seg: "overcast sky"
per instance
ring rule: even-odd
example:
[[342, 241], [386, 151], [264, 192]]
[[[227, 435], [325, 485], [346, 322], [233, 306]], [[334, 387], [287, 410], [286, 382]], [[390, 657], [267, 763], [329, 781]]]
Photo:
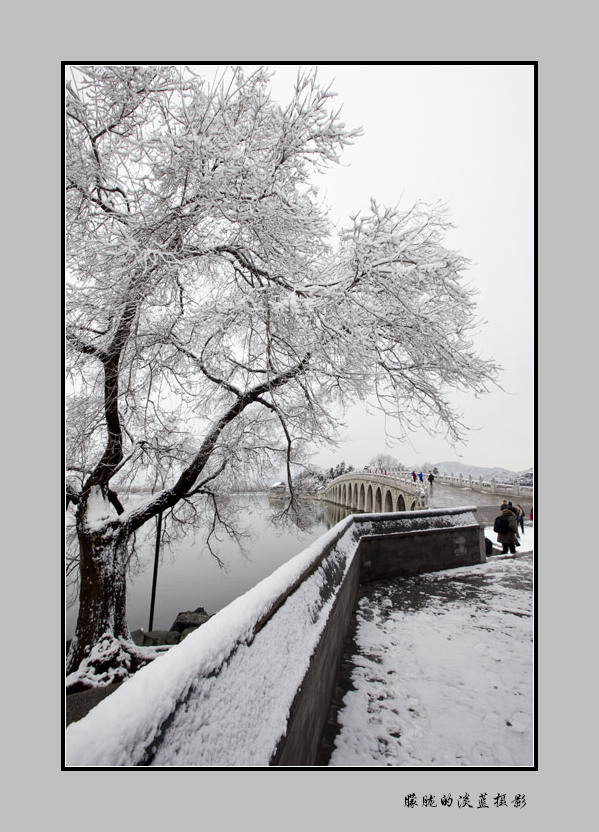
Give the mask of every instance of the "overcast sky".
[[[383, 419], [350, 412], [342, 446], [333, 451], [324, 450], [313, 460], [324, 467], [343, 459], [358, 468], [379, 452], [389, 452], [405, 465], [458, 459], [467, 464], [521, 471], [534, 465], [534, 123], [534, 69], [533, 65], [318, 64], [319, 77], [337, 93], [336, 104], [342, 108], [342, 117], [349, 127], [361, 126], [365, 134], [343, 153], [344, 166], [332, 169], [321, 182], [322, 194], [337, 222], [368, 206], [372, 196], [380, 203], [410, 208], [417, 200], [446, 203], [455, 226], [446, 243], [472, 261], [467, 278], [477, 289], [479, 318], [486, 322], [475, 337], [478, 350], [484, 358], [492, 358], [503, 367], [502, 388], [476, 400], [470, 395], [456, 399], [471, 429], [466, 445], [455, 451], [442, 438], [432, 439], [424, 433], [415, 433], [410, 444], [386, 446]], [[299, 65], [270, 65], [275, 74], [272, 83], [273, 94], [284, 103], [290, 96]]]

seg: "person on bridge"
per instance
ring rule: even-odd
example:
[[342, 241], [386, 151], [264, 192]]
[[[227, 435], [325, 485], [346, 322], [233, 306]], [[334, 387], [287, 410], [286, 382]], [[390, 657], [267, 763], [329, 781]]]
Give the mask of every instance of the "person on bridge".
[[415, 470], [414, 472], [413, 470], [412, 475], [413, 482], [417, 482], [416, 481], [417, 476]]
[[429, 481], [431, 490], [432, 490], [433, 486], [434, 479], [435, 479], [433, 474], [432, 473], [429, 473], [428, 480]]
[[423, 483], [423, 474], [421, 471], [418, 475], [418, 477], [421, 483]]

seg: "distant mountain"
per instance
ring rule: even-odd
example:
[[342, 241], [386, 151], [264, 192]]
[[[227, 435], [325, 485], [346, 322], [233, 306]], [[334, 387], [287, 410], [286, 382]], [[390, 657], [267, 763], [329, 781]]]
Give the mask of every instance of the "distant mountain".
[[494, 477], [498, 481], [509, 481], [533, 473], [533, 468], [528, 469], [516, 472], [500, 467], [489, 468], [469, 465], [456, 461], [446, 461], [437, 463], [430, 465], [427, 464], [427, 468], [432, 468], [436, 467], [440, 472], [448, 474], [453, 473], [458, 475], [461, 474], [466, 477], [471, 474], [473, 478], [483, 477], [487, 481]]

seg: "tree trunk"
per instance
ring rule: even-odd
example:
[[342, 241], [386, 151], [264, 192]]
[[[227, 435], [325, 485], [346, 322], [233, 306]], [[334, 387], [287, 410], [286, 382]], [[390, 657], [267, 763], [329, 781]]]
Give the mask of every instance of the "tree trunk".
[[148, 662], [132, 641], [126, 619], [126, 580], [128, 528], [117, 519], [90, 527], [87, 517], [89, 507], [87, 499], [78, 509], [77, 526], [80, 556], [79, 610], [75, 634], [66, 660], [67, 692], [107, 685], [125, 678]]

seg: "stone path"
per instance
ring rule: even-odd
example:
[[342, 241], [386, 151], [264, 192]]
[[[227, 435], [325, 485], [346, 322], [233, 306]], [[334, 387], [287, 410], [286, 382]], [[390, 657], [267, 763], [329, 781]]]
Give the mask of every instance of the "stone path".
[[533, 766], [534, 642], [533, 552], [521, 555], [492, 557], [485, 564], [361, 586], [349, 630], [319, 764], [323, 767], [426, 767]]

